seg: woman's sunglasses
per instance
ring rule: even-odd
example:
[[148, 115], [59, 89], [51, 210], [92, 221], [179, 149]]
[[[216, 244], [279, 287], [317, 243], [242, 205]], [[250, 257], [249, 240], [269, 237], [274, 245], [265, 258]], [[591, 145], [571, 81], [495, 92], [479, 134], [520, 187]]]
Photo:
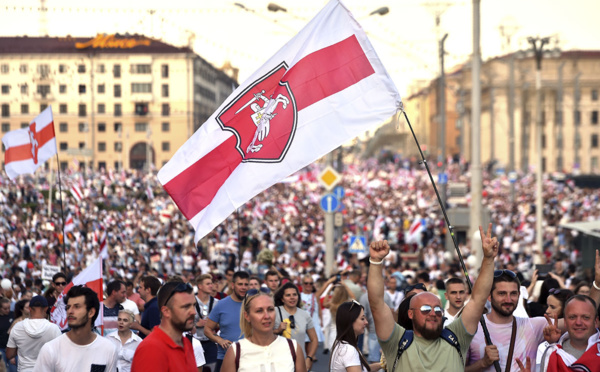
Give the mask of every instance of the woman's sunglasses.
[[291, 329], [295, 329], [295, 320], [294, 315], [290, 315], [289, 317], [290, 323], [290, 327]]

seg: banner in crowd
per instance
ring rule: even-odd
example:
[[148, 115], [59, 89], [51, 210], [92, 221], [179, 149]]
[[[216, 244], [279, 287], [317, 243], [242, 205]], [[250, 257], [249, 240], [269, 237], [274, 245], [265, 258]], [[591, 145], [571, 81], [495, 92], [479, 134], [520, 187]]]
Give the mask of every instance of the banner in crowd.
[[59, 296], [54, 306], [52, 307], [50, 317], [52, 322], [56, 324], [63, 330], [68, 327], [66, 305], [63, 300], [64, 297], [73, 286], [78, 285], [83, 285], [93, 290], [98, 294], [98, 298], [100, 302], [100, 313], [95, 322], [95, 326], [100, 327], [103, 323], [102, 309], [103, 293], [102, 266], [102, 258], [99, 257], [89, 266], [76, 276], [73, 279], [64, 289], [62, 293]]
[[201, 239], [235, 210], [254, 196], [375, 125], [383, 122], [396, 113], [401, 102], [400, 96], [360, 25], [339, 0], [331, 0], [313, 20], [228, 97], [218, 110], [205, 122], [158, 173], [158, 179], [182, 212], [195, 228], [195, 241]]
[[33, 174], [36, 169], [57, 153], [57, 150], [52, 111], [50, 105], [31, 122], [27, 128], [16, 129], [5, 134], [2, 139], [5, 149], [5, 170], [9, 178], [13, 180], [19, 175], [28, 173]]

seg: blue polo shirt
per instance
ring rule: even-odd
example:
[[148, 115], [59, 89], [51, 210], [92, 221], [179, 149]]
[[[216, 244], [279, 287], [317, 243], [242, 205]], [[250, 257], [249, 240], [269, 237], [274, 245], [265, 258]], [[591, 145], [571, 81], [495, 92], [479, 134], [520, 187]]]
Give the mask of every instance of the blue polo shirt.
[[[160, 313], [157, 302], [157, 297], [154, 298], [145, 303], [144, 310], [142, 314], [140, 325], [148, 330], [152, 330], [155, 326], [160, 325], [161, 320], [160, 317]], [[146, 337], [141, 331], [139, 335], [142, 338]]]
[[[240, 326], [240, 314], [242, 302], [234, 301], [231, 297], [227, 297], [221, 300], [215, 305], [210, 313], [209, 318], [210, 319], [219, 324], [220, 330], [220, 337], [233, 342], [237, 341], [242, 338]], [[218, 345], [218, 349], [217, 360], [223, 360], [226, 352], [227, 351]]]

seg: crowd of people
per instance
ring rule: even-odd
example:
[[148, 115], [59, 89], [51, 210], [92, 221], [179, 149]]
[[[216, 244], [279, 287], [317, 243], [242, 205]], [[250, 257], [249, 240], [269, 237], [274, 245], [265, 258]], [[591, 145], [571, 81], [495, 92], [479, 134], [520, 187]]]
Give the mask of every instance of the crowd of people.
[[[129, 370], [193, 370], [250, 370], [269, 360], [268, 370], [294, 366], [296, 370], [311, 370], [320, 343], [329, 355], [331, 370], [376, 370], [397, 364], [396, 370], [438, 370], [435, 366], [462, 363], [469, 370], [493, 370], [494, 361], [517, 370], [557, 364], [545, 348], [572, 339], [558, 349], [568, 352], [582, 337], [568, 336], [567, 310], [587, 302], [595, 307], [596, 270], [583, 270], [575, 233], [559, 226], [566, 222], [598, 220], [598, 190], [581, 189], [548, 176], [544, 181], [544, 247], [535, 246], [534, 176], [525, 173], [516, 181], [514, 204], [510, 202], [510, 183], [504, 175], [484, 171], [483, 205], [489, 210], [493, 227], [485, 236], [499, 244], [493, 255], [484, 249], [483, 264], [473, 260], [480, 248], [467, 239], [458, 245], [475, 286], [470, 291], [455, 253], [446, 251], [444, 240], [446, 229], [428, 174], [414, 161], [394, 156], [347, 165], [341, 174], [345, 193], [342, 202], [343, 225], [336, 231], [336, 275], [325, 276], [324, 218], [318, 202], [323, 192], [318, 182], [319, 165], [310, 166], [253, 198], [195, 245], [192, 228], [157, 183], [154, 176], [138, 171], [62, 172], [60, 194], [47, 172], [0, 184], [0, 270], [3, 278], [0, 303], [0, 348], [8, 369], [45, 370], [73, 370], [73, 365], [59, 360], [61, 353], [77, 354], [83, 344], [106, 352], [76, 362]], [[109, 255], [104, 261], [104, 292], [95, 302], [83, 286], [63, 291], [73, 278], [95, 261], [105, 246]], [[55, 329], [42, 321], [58, 299], [67, 305], [68, 332], [56, 338]], [[358, 254], [349, 252], [350, 236], [365, 235], [368, 241], [388, 242], [383, 257], [373, 257], [373, 249]], [[421, 349], [422, 340], [429, 340], [428, 326], [438, 327], [440, 313], [459, 346], [446, 341]], [[416, 348], [407, 348], [407, 357], [397, 357], [398, 341], [404, 340], [402, 331], [423, 320], [426, 329], [413, 329]], [[449, 182], [469, 182], [469, 174], [461, 163], [448, 164]], [[14, 334], [31, 336], [41, 330], [45, 338], [24, 345], [10, 338]], [[425, 359], [419, 367], [408, 360], [440, 351], [447, 359]], [[479, 320], [483, 312], [493, 345], [487, 345]], [[547, 277], [538, 276], [534, 266], [540, 264], [554, 265]], [[44, 268], [58, 265], [62, 273], [43, 278]], [[104, 327], [91, 331], [100, 312]], [[544, 329], [552, 325], [543, 315], [558, 319], [555, 329]], [[410, 234], [416, 221], [422, 226], [417, 235]], [[63, 230], [62, 214], [69, 221]]]

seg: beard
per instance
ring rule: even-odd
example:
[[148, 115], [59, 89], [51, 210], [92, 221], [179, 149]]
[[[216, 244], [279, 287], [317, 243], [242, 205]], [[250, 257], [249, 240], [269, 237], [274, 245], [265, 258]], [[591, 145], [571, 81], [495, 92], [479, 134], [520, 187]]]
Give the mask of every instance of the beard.
[[419, 332], [423, 338], [427, 339], [428, 340], [434, 340], [440, 337], [443, 329], [443, 325], [444, 323], [442, 320], [439, 325], [436, 329], [430, 329], [426, 328], [426, 324], [422, 325], [422, 326], [415, 323], [413, 323], [413, 329]]
[[194, 318], [192, 318], [185, 320], [181, 321], [173, 319], [172, 318], [171, 323], [172, 327], [181, 332], [185, 332], [190, 331], [193, 329], [194, 323]]
[[501, 315], [505, 317], [508, 317], [512, 315], [516, 309], [516, 305], [512, 304], [511, 303], [512, 309], [510, 310], [505, 310], [502, 306], [497, 304], [495, 301], [491, 301], [491, 305], [494, 310]]
[[78, 322], [76, 320], [72, 322], [68, 322], [68, 324], [69, 328], [73, 330], [80, 329], [86, 326], [88, 326], [87, 325], [89, 318], [87, 314]]

